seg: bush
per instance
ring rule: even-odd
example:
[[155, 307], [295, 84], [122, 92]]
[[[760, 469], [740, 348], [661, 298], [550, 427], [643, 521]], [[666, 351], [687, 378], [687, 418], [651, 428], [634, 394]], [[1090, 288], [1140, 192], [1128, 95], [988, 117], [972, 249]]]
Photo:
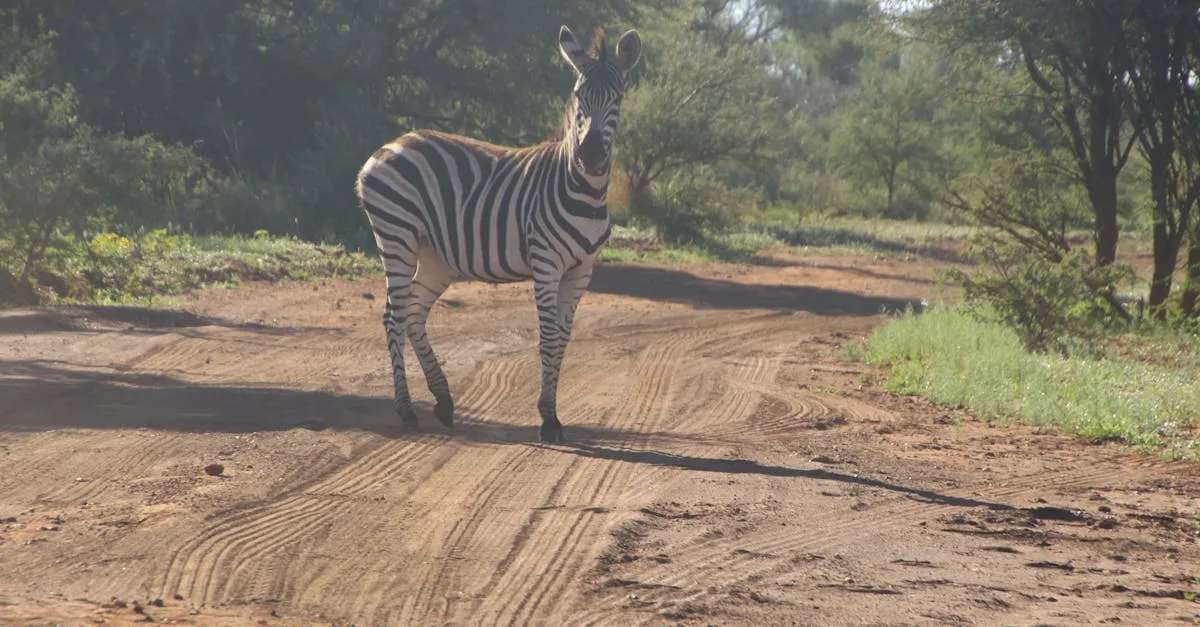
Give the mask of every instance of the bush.
[[[149, 137], [128, 137], [102, 134], [76, 119], [77, 100], [71, 88], [37, 89], [31, 80], [17, 73], [0, 79], [0, 129], [4, 133], [0, 148], [0, 267], [19, 284], [26, 284], [73, 254], [67, 251], [83, 245], [94, 267], [90, 269], [107, 276], [102, 283], [127, 274], [120, 239], [102, 239], [92, 242], [89, 233], [118, 230], [119, 225], [165, 223], [190, 212], [192, 203], [200, 201], [195, 188], [207, 174], [202, 160], [185, 147], [165, 145]], [[95, 243], [102, 250], [98, 254], [88, 243]]]
[[[162, 295], [169, 295], [207, 286], [235, 284], [244, 280], [300, 280], [327, 277], [358, 277], [377, 272], [379, 267], [375, 260], [360, 253], [347, 252], [342, 246], [317, 244], [258, 231], [254, 236], [191, 236], [158, 229], [127, 235], [104, 231], [85, 241], [69, 235], [61, 237], [48, 252], [31, 281], [18, 282], [0, 268], [0, 305], [11, 306], [63, 301], [110, 303], [115, 302], [149, 302]], [[25, 290], [8, 290], [9, 285]]]
[[1114, 295], [1118, 282], [1132, 278], [1132, 269], [1124, 264], [1093, 268], [1084, 252], [1078, 250], [1068, 251], [1060, 260], [1034, 254], [1022, 246], [987, 236], [969, 241], [968, 253], [986, 267], [972, 275], [956, 269], [948, 270], [945, 275], [962, 286], [967, 309], [980, 318], [994, 320], [1014, 330], [1027, 349], [1036, 352], [1056, 351], [1065, 355], [1075, 352], [1096, 352], [1096, 341], [1120, 323], [1113, 313]]
[[741, 213], [748, 207], [754, 206], [761, 196], [751, 189], [728, 187], [714, 177], [710, 169], [701, 167], [688, 169], [668, 177], [656, 187], [654, 199], [641, 199], [632, 205], [633, 213], [650, 223], [665, 243], [674, 245], [703, 243], [710, 235], [723, 233], [736, 224]]

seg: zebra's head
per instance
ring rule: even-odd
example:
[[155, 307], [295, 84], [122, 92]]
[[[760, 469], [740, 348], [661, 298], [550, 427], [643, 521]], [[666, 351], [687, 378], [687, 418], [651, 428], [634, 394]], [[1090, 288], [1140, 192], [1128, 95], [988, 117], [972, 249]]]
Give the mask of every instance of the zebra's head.
[[568, 28], [564, 26], [560, 29], [559, 42], [560, 52], [578, 74], [571, 102], [568, 106], [565, 139], [570, 144], [572, 165], [591, 177], [601, 177], [608, 173], [611, 160], [612, 141], [617, 127], [621, 102], [625, 92], [627, 72], [638, 62], [641, 50], [641, 40], [636, 30], [629, 30], [619, 40], [614, 54], [610, 53], [602, 31], [598, 31], [590, 50], [585, 51]]

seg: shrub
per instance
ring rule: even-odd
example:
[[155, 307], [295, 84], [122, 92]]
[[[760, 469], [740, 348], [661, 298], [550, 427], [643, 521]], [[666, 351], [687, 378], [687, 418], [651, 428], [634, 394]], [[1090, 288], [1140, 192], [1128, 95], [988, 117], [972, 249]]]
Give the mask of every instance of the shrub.
[[675, 245], [702, 243], [711, 235], [724, 232], [737, 223], [740, 213], [747, 207], [752, 207], [760, 197], [753, 189], [728, 187], [713, 176], [709, 168], [702, 167], [689, 169], [665, 178], [656, 188], [654, 198], [640, 199], [633, 204], [634, 213], [653, 225], [659, 236], [666, 243]]
[[1133, 277], [1132, 269], [1125, 265], [1091, 266], [1085, 253], [1078, 250], [1068, 251], [1059, 259], [1031, 253], [1027, 248], [990, 237], [982, 237], [969, 241], [969, 254], [986, 266], [972, 275], [956, 269], [947, 270], [944, 275], [963, 286], [965, 306], [977, 317], [997, 321], [1014, 330], [1024, 346], [1034, 352], [1056, 351], [1065, 355], [1075, 352], [1096, 352], [1098, 339], [1120, 322], [1113, 315], [1113, 295], [1119, 282]]

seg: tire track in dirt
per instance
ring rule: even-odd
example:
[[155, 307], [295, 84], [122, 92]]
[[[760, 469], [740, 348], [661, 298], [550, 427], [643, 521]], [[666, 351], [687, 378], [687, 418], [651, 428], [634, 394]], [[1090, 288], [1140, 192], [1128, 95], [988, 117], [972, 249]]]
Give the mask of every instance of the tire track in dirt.
[[[374, 500], [364, 495], [367, 488], [353, 489], [343, 486], [328, 486], [335, 488], [335, 493], [305, 492], [277, 508], [272, 515], [257, 518], [253, 524], [240, 527], [241, 534], [227, 540], [212, 562], [211, 572], [227, 571], [230, 575], [218, 580], [215, 593], [206, 589], [204, 599], [244, 598], [255, 592], [255, 584], [264, 584], [263, 578], [256, 578], [253, 573], [274, 572], [287, 561], [276, 558], [284, 552], [294, 557], [301, 542], [311, 542], [314, 537], [340, 520], [352, 518], [359, 504]], [[436, 469], [451, 453], [438, 447], [446, 438], [431, 435], [425, 441], [402, 450], [386, 458], [377, 477], [385, 476], [388, 469], [427, 462]], [[269, 598], [277, 595], [263, 593], [249, 598]]]
[[[583, 538], [600, 538], [604, 519], [595, 508], [606, 501], [623, 476], [636, 471], [631, 464], [617, 459], [601, 460], [599, 469], [589, 470], [588, 466], [596, 466], [577, 456], [569, 461], [559, 480], [551, 488], [547, 501], [549, 505], [562, 505], [560, 509], [533, 511], [524, 527], [527, 538], [504, 568], [498, 568], [486, 590], [485, 602], [472, 614], [493, 623], [527, 624], [539, 614], [551, 615], [562, 604], [571, 584], [587, 567], [592, 551], [581, 550]], [[608, 427], [621, 434], [616, 446], [636, 444], [640, 434], [662, 422], [671, 405], [674, 374], [678, 368], [680, 355], [686, 347], [712, 335], [712, 330], [690, 329], [657, 338], [639, 356], [630, 374], [634, 382], [627, 400], [616, 407]], [[546, 531], [565, 528], [565, 536]], [[580, 510], [572, 506], [577, 503], [588, 505]]]
[[[439, 529], [427, 529], [424, 536], [408, 540], [423, 547], [443, 546], [443, 553], [452, 552], [459, 539], [488, 515], [493, 501], [513, 467], [523, 462], [524, 455], [515, 455], [490, 466], [478, 482], [451, 480], [449, 485], [433, 480], [433, 475], [444, 468], [457, 473], [457, 464], [480, 465], [484, 460], [464, 456], [487, 455], [487, 443], [462, 449], [452, 439], [444, 443], [447, 458], [422, 478], [409, 481], [408, 490], [402, 495], [389, 495], [389, 503], [402, 503], [407, 500], [429, 504], [431, 509], [468, 502], [469, 519], [460, 519], [439, 539]], [[355, 598], [353, 606], [345, 609], [346, 613], [358, 617], [375, 617], [387, 602], [399, 596], [405, 599], [396, 618], [422, 613], [429, 606], [441, 587], [445, 568], [427, 567], [417, 571], [417, 581], [406, 590], [388, 589], [396, 584], [393, 578], [384, 576], [382, 581], [351, 577], [342, 569], [332, 569], [304, 585], [303, 590], [318, 590], [321, 595], [333, 598]], [[467, 377], [460, 403], [470, 414], [459, 422], [465, 426], [484, 424], [483, 416], [500, 408], [522, 381], [529, 379], [535, 358], [522, 352], [508, 359], [491, 359]], [[396, 512], [392, 505], [387, 521], [377, 535], [400, 537], [411, 536], [419, 512]], [[388, 573], [395, 569], [414, 566], [393, 563], [385, 556], [366, 564], [347, 564], [348, 568], [358, 568], [367, 573]], [[368, 596], [361, 594], [362, 589], [379, 590]], [[359, 593], [356, 598], [351, 586]]]
[[[236, 594], [240, 580], [257, 581], [255, 576], [246, 576], [246, 565], [275, 561], [266, 559], [305, 535], [311, 535], [316, 527], [326, 527], [335, 519], [334, 510], [344, 510], [346, 503], [360, 498], [378, 481], [391, 475], [395, 469], [412, 465], [429, 456], [445, 436], [426, 435], [413, 440], [390, 441], [347, 463], [330, 477], [320, 478], [286, 497], [224, 518], [180, 548], [172, 558], [165, 577], [164, 592], [187, 588], [190, 597], [209, 602]], [[218, 578], [217, 572], [232, 572], [228, 577]]]
[[[729, 382], [753, 382], [773, 380], [780, 365], [779, 357], [762, 354], [755, 354], [733, 363], [723, 362], [715, 373], [701, 364], [693, 378], [701, 380], [696, 388], [708, 392], [703, 394], [694, 393], [673, 412], [678, 416], [708, 416], [709, 420], [688, 425], [689, 430], [703, 430], [713, 424], [725, 429], [729, 423], [741, 420], [756, 408], [759, 398], [759, 393]], [[653, 467], [639, 469], [637, 477], [627, 483], [626, 501], [642, 501], [642, 505], [650, 505], [643, 495], [652, 491], [653, 486], [662, 486], [676, 469]], [[717, 455], [729, 444], [715, 437], [717, 443], [686, 446], [674, 455], [708, 457]], [[588, 603], [585, 610], [571, 612], [570, 624], [594, 624], [605, 617], [607, 610]], [[722, 347], [743, 346], [735, 335], [701, 344], [712, 353], [723, 354]]]
[[[852, 513], [838, 510], [815, 514], [803, 520], [805, 531], [798, 531], [795, 525], [755, 535], [749, 540], [732, 542], [724, 537], [704, 539], [673, 554], [671, 563], [657, 570], [654, 583], [684, 587], [702, 575], [708, 586], [725, 585], [753, 578], [770, 569], [770, 564], [763, 565], [757, 558], [766, 555], [785, 557], [816, 551], [824, 553], [833, 552], [891, 528], [914, 525], [940, 507], [905, 495], [875, 502], [865, 510]], [[977, 502], [988, 500], [1000, 502], [1004, 499], [1045, 487], [1084, 486], [1120, 477], [1124, 472], [1117, 464], [1107, 464], [1085, 472], [1066, 472], [1049, 475], [1039, 473], [1016, 479], [1004, 488], [981, 488], [978, 495], [969, 495], [969, 489], [957, 489], [944, 492], [946, 498]]]
[[294, 489], [281, 498], [221, 518], [174, 552], [163, 576], [162, 595], [182, 594], [201, 603], [220, 601], [229, 595], [230, 572], [236, 576], [249, 558], [286, 548], [286, 543], [307, 532], [309, 522], [334, 518], [341, 503], [339, 498], [324, 498], [331, 494], [352, 495], [359, 490], [348, 489], [352, 485], [362, 485], [361, 475], [368, 474], [379, 477], [388, 469], [415, 462], [430, 454], [441, 437], [425, 436], [414, 441], [396, 442], [368, 451], [358, 459], [350, 460], [332, 477], [318, 478], [314, 487]]
[[[822, 551], [837, 550], [888, 527], [911, 524], [928, 513], [931, 505], [904, 496], [873, 504], [866, 513], [831, 512], [805, 520], [805, 526], [816, 530], [798, 534], [793, 527], [774, 532], [756, 534], [751, 542], [732, 541], [728, 538], [704, 539], [673, 554], [670, 566], [655, 568], [653, 584], [684, 587], [699, 573], [709, 587], [723, 582], [752, 581], [773, 566], [758, 559], [764, 555], [798, 553], [819, 548]], [[1077, 471], [1063, 472], [1060, 478], [1037, 473], [1010, 483], [1006, 487], [984, 489], [979, 496], [966, 496], [970, 489], [955, 490], [946, 494], [953, 499], [957, 492], [963, 499], [1001, 499], [1049, 486], [1089, 485], [1120, 477], [1121, 468], [1115, 464], [1080, 474]], [[732, 384], [720, 395], [730, 406], [748, 407], [752, 413], [759, 398], [779, 398], [779, 390], [768, 385], [772, 380], [755, 367], [736, 367], [724, 380]], [[811, 403], [804, 394], [784, 394], [794, 400], [783, 417], [772, 422], [812, 419], [815, 407], [824, 411], [837, 411], [823, 404]], [[605, 614], [604, 609], [585, 613], [577, 617], [587, 623], [601, 620]], [[741, 437], [732, 437], [730, 444], [752, 445], [743, 429]], [[724, 407], [712, 409], [711, 415], [727, 414], [730, 410]], [[753, 435], [771, 435], [769, 427], [766, 433], [755, 427]], [[723, 430], [726, 436], [739, 436], [736, 429]], [[750, 376], [737, 376], [740, 369]], [[797, 395], [803, 399], [800, 403], [795, 402]], [[733, 552], [734, 545], [740, 550]]]
[[[112, 477], [112, 468], [119, 468], [123, 477], [141, 477], [155, 457], [173, 455], [185, 450], [180, 444], [180, 436], [169, 433], [134, 431], [120, 434], [119, 444], [114, 444], [114, 435], [106, 430], [86, 430], [73, 433], [75, 440], [72, 455], [55, 459], [35, 459], [35, 464], [11, 466], [5, 469], [5, 476], [15, 478], [0, 485], [5, 494], [15, 496], [38, 486], [39, 482], [22, 480], [27, 476], [48, 477], [59, 476], [60, 480], [49, 489], [32, 493], [28, 496], [37, 507], [60, 507], [78, 505], [85, 501], [90, 501], [108, 491], [128, 485]], [[61, 439], [62, 433], [43, 432], [32, 436], [23, 442], [25, 446], [37, 448], [42, 440]], [[68, 405], [84, 400], [72, 397], [65, 400]]]
[[[449, 558], [445, 566], [437, 570], [434, 579], [417, 597], [425, 599], [425, 608], [433, 608], [438, 594], [446, 588], [449, 582], [456, 581], [462, 574], [461, 569], [453, 567], [455, 556], [471, 553], [470, 544], [495, 537], [504, 526], [503, 521], [493, 515], [493, 506], [501, 497], [515, 496], [503, 493], [514, 489], [510, 481], [512, 469], [528, 461], [537, 451], [535, 447], [525, 446], [515, 452], [505, 451], [508, 456], [501, 465], [489, 470], [482, 482], [482, 488], [477, 496], [470, 498], [469, 518], [457, 520], [444, 541], [445, 555]], [[601, 413], [602, 409], [580, 403], [589, 396], [590, 388], [598, 382], [596, 378], [565, 377], [559, 395], [559, 405], [568, 411], [564, 416], [569, 422], [584, 424]], [[503, 381], [495, 388], [499, 394], [505, 394], [516, 388], [515, 381]], [[417, 606], [400, 617], [417, 619]], [[509, 553], [519, 549], [523, 544], [519, 536]], [[531, 360], [525, 367], [538, 367]], [[450, 608], [448, 603], [443, 618], [449, 614]], [[611, 379], [611, 374], [606, 374], [601, 380]]]
[[[775, 334], [774, 328], [766, 331], [754, 325], [763, 318], [778, 318], [774, 314], [752, 316], [750, 322], [739, 316], [740, 323], [728, 326], [720, 322], [706, 321], [722, 330], [692, 345], [689, 352], [704, 356], [691, 364], [690, 374], [679, 387], [686, 389], [690, 387], [691, 394], [681, 395], [683, 401], [659, 427], [661, 431], [699, 435], [698, 442], [690, 445], [682, 441], [677, 444], [682, 447], [676, 455], [716, 456], [728, 448], [746, 429], [738, 426], [757, 406], [760, 394], [745, 387], [776, 379], [782, 356], [774, 353], [787, 353], [774, 344], [757, 351], [757, 346]], [[643, 467], [629, 483], [630, 494], [643, 493], [677, 470], [661, 467]]]
[[197, 330], [185, 334], [176, 332], [170, 334], [170, 339], [157, 342], [147, 350], [127, 359], [121, 366], [120, 370], [152, 374], [190, 373], [198, 363], [202, 363], [206, 352], [211, 351], [211, 345], [219, 345], [224, 341], [219, 337], [223, 334], [220, 329]]
[[[480, 572], [465, 573], [458, 564], [463, 556], [476, 554], [479, 543], [496, 544], [496, 536], [502, 536], [505, 528], [513, 526], [506, 518], [499, 516], [493, 507], [497, 502], [520, 500], [536, 488], [528, 485], [516, 485], [511, 481], [513, 468], [527, 464], [532, 456], [540, 452], [536, 446], [494, 448], [497, 460], [464, 502], [469, 502], [467, 518], [456, 521], [446, 536], [438, 541], [442, 558], [436, 568], [425, 569], [417, 594], [410, 595], [398, 614], [387, 616], [388, 622], [409, 623], [427, 620], [430, 614], [439, 613], [444, 617], [453, 610], [448, 596], [444, 607], [438, 613], [438, 596], [451, 587], [462, 587], [464, 574], [467, 581], [479, 577]], [[575, 406], [574, 400], [586, 396], [588, 382], [568, 376], [560, 394], [560, 407], [568, 408], [571, 422], [583, 422], [598, 413], [595, 409]], [[512, 390], [517, 389], [516, 380], [500, 381], [494, 389], [497, 394], [512, 398]], [[537, 366], [532, 359], [520, 369], [520, 375], [532, 384], [538, 381], [529, 375]], [[522, 546], [522, 535], [518, 533], [510, 553]], [[528, 385], [529, 391], [536, 397], [536, 385]]]
[[[394, 475], [397, 470], [414, 467], [431, 456], [436, 457], [428, 471], [432, 475], [454, 452], [444, 446], [449, 440], [447, 436], [427, 435], [414, 440], [390, 441], [342, 467], [335, 475], [283, 500], [265, 504], [252, 511], [240, 513], [211, 527], [179, 553], [187, 556], [173, 561], [167, 572], [180, 571], [173, 579], [168, 575], [163, 594], [172, 593], [180, 589], [188, 589], [188, 597], [211, 602], [239, 595], [239, 581], [255, 579], [245, 577], [246, 564], [257, 563], [295, 543], [303, 535], [311, 535], [315, 522], [327, 527], [346, 515], [345, 501], [362, 495], [382, 480]], [[512, 378], [520, 364], [511, 360], [490, 361], [481, 378], [483, 399], [479, 409], [485, 411], [498, 402], [507, 382]], [[418, 484], [429, 477], [413, 479]], [[232, 573], [227, 577], [218, 573]]]
[[[39, 502], [49, 505], [71, 505], [93, 500], [108, 490], [121, 485], [128, 485], [128, 481], [121, 483], [109, 478], [112, 468], [119, 468], [124, 477], [134, 478], [143, 476], [154, 460], [170, 458], [184, 450], [182, 437], [174, 434], [158, 432], [138, 432], [125, 435], [120, 446], [101, 447], [102, 451], [73, 456], [71, 470], [81, 480], [75, 480], [38, 497]], [[101, 432], [96, 437], [111, 441], [111, 434]]]

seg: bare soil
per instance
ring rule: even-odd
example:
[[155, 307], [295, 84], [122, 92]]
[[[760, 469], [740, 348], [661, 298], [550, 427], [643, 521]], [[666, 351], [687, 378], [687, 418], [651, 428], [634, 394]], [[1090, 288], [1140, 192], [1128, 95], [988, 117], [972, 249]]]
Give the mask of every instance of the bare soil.
[[984, 422], [966, 412], [884, 393], [870, 368], [838, 359], [838, 347], [882, 322], [881, 311], [936, 296], [931, 261], [804, 257], [751, 266], [603, 265], [582, 305], [560, 388], [560, 410], [571, 445], [538, 445], [536, 321], [530, 285], [456, 284], [436, 308], [429, 330], [458, 398], [459, 424], [452, 432], [437, 426], [416, 360], [409, 367], [424, 426], [417, 434], [398, 430], [381, 323], [382, 281], [269, 284], [197, 293], [179, 310], [132, 308], [23, 309], [0, 313], [0, 624], [120, 624], [149, 619], [192, 624], [522, 625], [741, 624], [1183, 624], [1200, 622], [1199, 472], [1195, 464], [1172, 463], [1025, 427]]

